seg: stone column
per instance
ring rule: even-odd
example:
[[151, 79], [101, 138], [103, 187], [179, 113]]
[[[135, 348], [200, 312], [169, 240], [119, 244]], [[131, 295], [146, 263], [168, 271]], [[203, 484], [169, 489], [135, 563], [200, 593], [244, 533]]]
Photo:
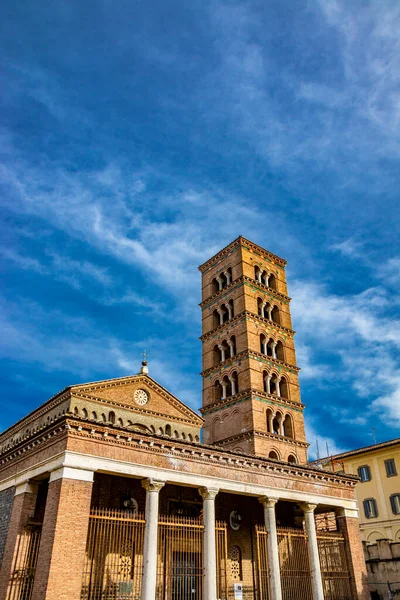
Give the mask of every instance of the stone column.
[[263, 353], [266, 355], [267, 355], [267, 351], [268, 341], [267, 342], [266, 338], [264, 342], [262, 342], [263, 349]]
[[272, 320], [272, 312], [273, 308], [270, 306], [269, 305], [267, 310], [268, 312], [268, 320]]
[[220, 317], [220, 325], [224, 324], [223, 323], [223, 320], [225, 312], [223, 309], [219, 308], [218, 310], [217, 308], [217, 311]]
[[221, 362], [224, 362], [226, 358], [225, 355], [225, 350], [224, 346], [220, 345], [218, 345], [218, 347], [221, 353]]
[[210, 488], [200, 488], [199, 492], [203, 499], [204, 538], [204, 587], [203, 600], [217, 600], [216, 551], [215, 509], [215, 498], [219, 490]]
[[231, 305], [231, 304], [228, 303], [226, 306], [227, 306], [228, 314], [228, 318], [229, 320], [232, 319], [233, 315], [233, 309]]
[[[28, 522], [34, 515], [37, 493], [37, 485], [27, 482], [19, 485], [15, 488], [10, 488], [12, 506], [8, 527], [7, 537], [0, 572], [0, 600], [3, 600], [8, 597], [9, 585], [14, 563], [19, 538]], [[12, 499], [13, 491], [15, 497]]]
[[143, 574], [141, 594], [141, 600], [155, 600], [156, 588], [157, 560], [158, 521], [159, 493], [165, 483], [151, 479], [147, 479], [141, 482], [146, 491], [145, 518], [144, 546], [143, 551]]
[[67, 467], [63, 467], [50, 473], [50, 477], [34, 584], [32, 594], [32, 600], [79, 600], [81, 596], [82, 574], [84, 564], [94, 472], [90, 471]]
[[281, 396], [280, 385], [280, 381], [277, 377], [275, 382], [276, 388], [276, 394], [279, 398]]
[[265, 318], [265, 308], [267, 303], [266, 302], [265, 300], [264, 302], [262, 302], [260, 309], [260, 315], [261, 317]]
[[234, 342], [231, 340], [230, 340], [227, 342], [230, 348], [230, 357], [233, 357], [235, 355], [235, 351]]
[[276, 350], [277, 345], [277, 341], [274, 341], [272, 345], [271, 344], [272, 353], [272, 357], [275, 359], [277, 359]]
[[304, 513], [305, 523], [305, 528], [308, 538], [308, 543], [307, 543], [311, 577], [313, 600], [324, 600], [324, 596], [319, 555], [316, 532], [314, 515], [314, 511], [317, 505], [308, 503], [304, 503], [300, 505]]
[[231, 395], [235, 395], [237, 393], [236, 386], [236, 382], [234, 378], [233, 377], [229, 377], [229, 380], [231, 384]]
[[271, 375], [269, 375], [265, 378], [266, 386], [266, 393], [270, 394], [271, 393], [270, 389]]
[[219, 289], [219, 291], [221, 291], [223, 286], [223, 282], [222, 278], [218, 276], [216, 279], [218, 283]]
[[224, 272], [224, 274], [227, 280], [227, 285], [230, 285], [231, 281], [231, 276], [229, 272], [227, 271], [228, 272]]
[[221, 400], [225, 399], [227, 396], [227, 384], [226, 382], [222, 382], [221, 384], [222, 388], [222, 393]]
[[368, 589], [367, 578], [367, 573], [359, 526], [358, 511], [356, 507], [353, 510], [340, 508], [336, 512], [337, 523], [339, 531], [343, 533], [345, 538], [345, 545], [347, 562], [350, 573], [350, 580], [353, 600], [369, 600], [370, 596]]
[[267, 497], [263, 497], [259, 499], [264, 508], [264, 516], [267, 533], [268, 563], [270, 586], [270, 600], [282, 600], [282, 594], [278, 546], [275, 512], [275, 505], [279, 499]]

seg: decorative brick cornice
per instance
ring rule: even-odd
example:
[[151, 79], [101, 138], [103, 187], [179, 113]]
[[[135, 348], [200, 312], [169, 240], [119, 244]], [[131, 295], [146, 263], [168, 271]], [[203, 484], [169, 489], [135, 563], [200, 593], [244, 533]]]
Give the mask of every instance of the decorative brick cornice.
[[233, 366], [235, 362], [240, 361], [246, 358], [251, 358], [260, 362], [265, 363], [269, 366], [276, 366], [279, 372], [284, 369], [287, 373], [297, 374], [300, 370], [300, 368], [285, 362], [252, 350], [247, 349], [242, 352], [226, 359], [226, 360], [200, 373], [201, 377], [211, 377], [218, 373], [218, 374], [228, 367]]
[[[164, 436], [153, 434], [145, 435], [130, 431], [123, 431], [114, 427], [92, 427], [87, 423], [82, 423], [75, 419], [68, 419], [67, 427], [70, 436], [91, 439], [97, 443], [114, 444], [126, 447], [133, 447], [137, 450], [156, 455], [165, 455], [169, 457], [182, 458], [188, 465], [193, 461], [207, 465], [223, 466], [227, 469], [250, 471], [258, 473], [263, 471], [290, 478], [297, 478], [330, 484], [341, 485], [352, 488], [357, 484], [358, 477], [350, 475], [340, 475], [303, 465], [284, 462], [231, 450], [223, 449], [215, 445], [208, 445], [200, 443], [180, 441]], [[189, 470], [187, 465], [184, 470]]]
[[276, 441], [283, 442], [287, 444], [295, 446], [304, 448], [308, 448], [310, 444], [303, 442], [287, 437], [275, 434], [253, 430], [249, 430], [244, 433], [240, 433], [220, 440], [213, 443], [219, 446], [241, 441], [254, 438], [252, 437], [267, 438]]
[[199, 305], [202, 309], [206, 309], [218, 301], [225, 298], [234, 290], [242, 286], [249, 286], [274, 299], [282, 302], [285, 304], [290, 304], [291, 298], [269, 287], [259, 283], [249, 277], [243, 275], [231, 282], [231, 284], [225, 288], [201, 302]]
[[202, 335], [199, 339], [202, 341], [209, 339], [226, 329], [235, 324], [242, 321], [247, 320], [255, 322], [259, 322], [269, 326], [271, 330], [272, 329], [285, 333], [289, 337], [294, 337], [296, 332], [293, 330], [282, 326], [278, 324], [271, 320], [266, 319], [249, 311], [246, 310], [241, 312], [237, 315], [216, 328]]
[[287, 265], [287, 261], [270, 252], [241, 236], [238, 237], [215, 255], [198, 267], [202, 273], [206, 273], [211, 268], [215, 266], [221, 260], [234, 251], [236, 251], [241, 247], [252, 250], [257, 255], [263, 256], [265, 259], [269, 260], [283, 268]]
[[213, 403], [201, 408], [200, 411], [203, 415], [212, 413], [243, 402], [251, 400], [258, 401], [272, 405], [294, 410], [299, 412], [303, 412], [305, 405], [301, 403], [278, 397], [272, 394], [268, 394], [257, 390], [248, 389], [218, 402]]

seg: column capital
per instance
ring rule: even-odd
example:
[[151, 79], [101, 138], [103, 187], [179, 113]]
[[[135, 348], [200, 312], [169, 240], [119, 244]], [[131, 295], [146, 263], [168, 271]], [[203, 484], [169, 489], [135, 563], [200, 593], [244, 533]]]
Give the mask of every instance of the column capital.
[[263, 496], [259, 498], [259, 502], [265, 507], [263, 508], [274, 508], [279, 499], [277, 498], [267, 496]]
[[314, 504], [305, 502], [303, 503], [299, 503], [300, 508], [302, 509], [304, 513], [314, 513], [314, 512], [318, 505], [316, 504]]
[[165, 484], [165, 482], [159, 480], [155, 480], [150, 478], [148, 479], [142, 480], [142, 485], [146, 492], [155, 492], [159, 493], [159, 492]]
[[201, 487], [200, 489], [199, 487], [199, 492], [204, 501], [210, 499], [214, 500], [219, 492], [219, 489], [215, 488], [211, 488]]

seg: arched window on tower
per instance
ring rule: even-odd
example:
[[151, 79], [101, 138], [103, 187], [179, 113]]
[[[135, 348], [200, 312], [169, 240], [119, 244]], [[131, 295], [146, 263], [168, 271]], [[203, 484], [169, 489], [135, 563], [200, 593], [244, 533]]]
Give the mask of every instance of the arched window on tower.
[[274, 357], [274, 354], [275, 342], [271, 337], [268, 341], [267, 348], [267, 355], [273, 357]]
[[271, 459], [275, 460], [279, 460], [279, 458], [277, 452], [272, 450], [271, 452], [270, 450], [268, 457]]
[[289, 392], [287, 379], [284, 377], [283, 376], [280, 380], [279, 384], [280, 392], [280, 397], [287, 399], [289, 398]]
[[221, 383], [217, 380], [214, 385], [214, 401], [217, 402], [221, 400], [222, 398], [222, 388]]
[[213, 295], [217, 294], [219, 290], [219, 286], [218, 282], [216, 278], [215, 277], [212, 281], [211, 285], [212, 287], [211, 291], [211, 295]]
[[167, 436], [171, 436], [171, 425], [169, 424], [167, 424], [165, 428], [165, 433]]
[[115, 422], [115, 413], [112, 411], [109, 412], [108, 421], [112, 424], [116, 423]]
[[236, 349], [236, 340], [235, 336], [231, 336], [230, 340], [228, 342], [229, 348], [229, 352], [231, 357], [235, 356], [237, 352]]
[[259, 266], [256, 265], [254, 268], [254, 277], [257, 282], [261, 283], [261, 271], [259, 267]]
[[221, 352], [217, 344], [213, 348], [212, 354], [213, 358], [213, 366], [214, 366], [218, 365], [221, 361]]
[[229, 312], [227, 307], [224, 303], [220, 308], [219, 310], [220, 312], [222, 322], [220, 323], [222, 324], [228, 321], [229, 319]]
[[276, 345], [275, 354], [276, 352], [276, 357], [278, 360], [283, 361], [285, 360], [284, 353], [284, 348], [282, 342], [279, 340]]
[[291, 417], [288, 413], [285, 417], [283, 424], [284, 435], [285, 437], [294, 438], [293, 429], [293, 425]]
[[277, 306], [275, 306], [272, 308], [271, 317], [272, 321], [279, 325], [280, 323], [280, 315], [279, 310]]
[[221, 323], [221, 319], [220, 314], [219, 314], [217, 309], [216, 308], [213, 312], [213, 329], [214, 329], [220, 326]]
[[297, 464], [297, 459], [295, 455], [290, 454], [288, 457], [288, 463], [295, 464]]
[[266, 420], [267, 428], [267, 432], [272, 433], [273, 433], [273, 413], [272, 409], [267, 409], [266, 414]]
[[274, 290], [277, 290], [276, 283], [276, 279], [275, 275], [271, 274], [270, 273], [268, 283], [268, 287], [269, 287]]
[[270, 389], [269, 393], [272, 394], [276, 394], [274, 395], [280, 396], [279, 389], [279, 380], [276, 374], [273, 374], [270, 380]]
[[229, 315], [229, 319], [233, 318], [235, 316], [234, 313], [234, 303], [232, 298], [231, 300], [229, 300], [227, 308]]
[[273, 433], [277, 435], [283, 435], [283, 433], [282, 414], [279, 412], [277, 412], [273, 420]]

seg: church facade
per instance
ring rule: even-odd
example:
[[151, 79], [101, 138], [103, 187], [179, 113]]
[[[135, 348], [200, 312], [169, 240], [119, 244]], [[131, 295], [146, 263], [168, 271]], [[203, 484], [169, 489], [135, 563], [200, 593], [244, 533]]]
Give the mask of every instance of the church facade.
[[366, 600], [368, 596], [355, 493], [356, 477], [325, 471], [307, 464], [307, 449], [295, 351], [285, 273], [285, 261], [240, 236], [200, 267], [202, 278], [202, 303], [203, 391], [202, 418], [150, 377], [146, 362], [138, 375], [72, 386], [59, 393], [0, 435], [0, 600]]

